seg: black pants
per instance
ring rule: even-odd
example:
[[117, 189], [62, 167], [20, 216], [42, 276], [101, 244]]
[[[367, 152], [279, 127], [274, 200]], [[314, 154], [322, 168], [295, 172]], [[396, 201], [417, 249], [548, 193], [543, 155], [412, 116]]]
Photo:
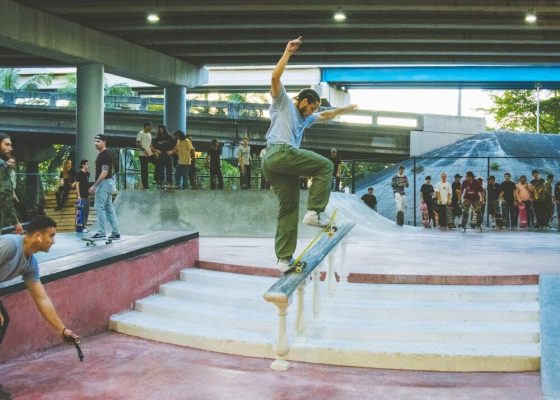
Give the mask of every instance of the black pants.
[[447, 221], [447, 216], [448, 206], [445, 204], [437, 204], [438, 210], [438, 223], [439, 227], [446, 227], [448, 226]]
[[517, 225], [518, 210], [513, 201], [511, 202], [504, 202], [502, 205], [502, 213], [504, 220], [505, 226], [508, 227], [516, 227]]
[[8, 327], [9, 323], [9, 318], [8, 314], [6, 310], [3, 306], [1, 302], [0, 303], [0, 313], [2, 316], [4, 320], [3, 324], [0, 327], [0, 344], [2, 343], [3, 339]]
[[71, 185], [69, 184], [64, 184], [63, 186], [59, 187], [59, 188], [56, 194], [57, 206], [57, 208], [62, 208], [67, 199], [69, 195], [69, 191], [71, 190]]
[[224, 189], [224, 184], [222, 172], [221, 168], [218, 166], [211, 166], [210, 169], [210, 187], [212, 190], [216, 189], [216, 184], [217, 182], [217, 187], [220, 191]]
[[148, 189], [149, 185], [148, 174], [148, 167], [150, 162], [157, 168], [158, 161], [156, 157], [153, 155], [151, 156], [141, 156], [139, 157], [140, 161], [141, 173], [141, 180], [143, 189]]
[[171, 156], [162, 153], [158, 160], [158, 164], [156, 164], [156, 181], [162, 183], [165, 181], [168, 185], [172, 185], [173, 181], [172, 179], [173, 171], [173, 162]]
[[533, 207], [536, 221], [534, 225], [536, 227], [544, 227], [548, 224], [545, 221], [545, 216], [544, 201], [539, 199], [540, 200], [534, 200], [533, 203]]
[[434, 207], [434, 203], [432, 199], [430, 198], [425, 201], [427, 208], [429, 219], [434, 227], [436, 226], [435, 221]]
[[240, 169], [240, 188], [243, 189], [251, 189], [251, 166], [249, 165], [244, 165], [245, 171], [243, 174], [241, 171], [241, 166]]

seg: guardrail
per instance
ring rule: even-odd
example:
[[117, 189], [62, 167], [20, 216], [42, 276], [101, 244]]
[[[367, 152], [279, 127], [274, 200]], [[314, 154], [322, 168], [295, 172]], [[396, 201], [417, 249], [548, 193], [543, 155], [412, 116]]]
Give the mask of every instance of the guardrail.
[[[306, 325], [304, 309], [305, 297], [305, 287], [310, 277], [313, 283], [312, 309], [314, 318], [319, 317], [320, 293], [320, 274], [319, 267], [328, 254], [328, 267], [325, 278], [329, 295], [334, 295], [336, 280], [335, 272], [338, 272], [341, 282], [346, 283], [349, 274], [344, 262], [346, 258], [346, 243], [344, 239], [350, 230], [354, 227], [355, 223], [346, 223], [339, 226], [335, 235], [331, 238], [326, 234], [309, 250], [302, 260], [306, 262], [305, 268], [299, 273], [291, 273], [280, 278], [263, 296], [265, 300], [274, 304], [278, 311], [278, 330], [276, 343], [273, 347], [276, 354], [276, 359], [271, 365], [271, 369], [278, 370], [286, 370], [290, 367], [286, 357], [290, 349], [287, 331], [287, 310], [292, 300], [292, 295], [297, 290], [297, 311], [295, 331], [300, 338], [305, 332]], [[334, 256], [334, 249], [340, 244], [342, 245], [339, 262], [340, 268], [336, 271]]]
[[[255, 103], [220, 101], [187, 100], [187, 115], [209, 116], [218, 118], [241, 119], [269, 119], [268, 109], [270, 105], [265, 103]], [[10, 91], [0, 90], [0, 107], [43, 107], [51, 109], [72, 109], [76, 107], [76, 95], [72, 93], [38, 92], [33, 91]], [[405, 127], [411, 130], [423, 130], [423, 115], [410, 113], [362, 110], [357, 110], [351, 113], [351, 119], [346, 116], [339, 121], [331, 121], [327, 123], [353, 123], [375, 127]], [[164, 106], [164, 98], [134, 96], [104, 96], [105, 110], [116, 111], [134, 111], [142, 113], [162, 113]], [[331, 109], [330, 107], [322, 107], [321, 111]]]

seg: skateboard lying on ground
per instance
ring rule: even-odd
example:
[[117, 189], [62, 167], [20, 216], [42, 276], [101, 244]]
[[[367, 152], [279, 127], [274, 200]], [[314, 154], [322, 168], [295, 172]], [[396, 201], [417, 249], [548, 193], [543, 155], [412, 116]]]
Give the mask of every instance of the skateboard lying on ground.
[[106, 245], [107, 244], [111, 244], [113, 240], [114, 239], [104, 238], [100, 238], [96, 239], [83, 237], [81, 240], [86, 241], [86, 246], [96, 246], [98, 241], [104, 241]]
[[327, 234], [331, 238], [338, 229], [334, 224], [336, 218], [337, 210], [335, 209], [330, 218], [326, 226], [322, 227], [320, 231], [301, 253], [294, 261], [291, 268], [284, 272], [284, 275], [289, 274], [294, 272], [299, 274], [306, 266], [306, 262], [301, 260], [305, 255], [313, 246], [320, 238], [323, 234]]

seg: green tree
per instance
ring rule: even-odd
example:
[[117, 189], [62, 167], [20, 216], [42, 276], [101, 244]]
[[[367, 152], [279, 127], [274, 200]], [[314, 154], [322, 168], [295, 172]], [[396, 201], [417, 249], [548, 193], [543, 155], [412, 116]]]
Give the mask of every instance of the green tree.
[[22, 81], [19, 70], [15, 69], [0, 69], [0, 90], [5, 90], [37, 91], [40, 85], [51, 85], [53, 78], [53, 73], [43, 74], [36, 74], [27, 79]]
[[[506, 90], [502, 92], [490, 92], [490, 97], [494, 104], [489, 108], [483, 110], [493, 115], [500, 129], [516, 131], [528, 131], [532, 132], [536, 131], [537, 117], [537, 99], [535, 90]], [[560, 93], [558, 90], [552, 91], [542, 90], [540, 93], [540, 115], [539, 124], [541, 133], [560, 133]]]

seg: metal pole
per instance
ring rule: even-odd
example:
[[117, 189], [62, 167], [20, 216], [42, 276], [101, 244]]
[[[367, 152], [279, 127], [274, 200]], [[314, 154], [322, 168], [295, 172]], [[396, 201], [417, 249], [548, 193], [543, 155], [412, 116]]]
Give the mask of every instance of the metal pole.
[[416, 226], [416, 211], [417, 213], [416, 207], [416, 179], [416, 157], [414, 157], [413, 160], [413, 225]]
[[462, 116], [462, 90], [460, 87], [458, 90], [458, 99], [457, 110], [457, 114], [459, 117]]
[[352, 188], [351, 193], [354, 194], [355, 192], [355, 162], [353, 159], [351, 162], [351, 175], [352, 173], [351, 190]]
[[540, 87], [541, 87], [540, 83], [537, 83], [536, 86], [536, 98], [537, 102], [536, 107], [537, 105], [536, 114], [536, 133], [539, 134], [540, 132]]
[[[487, 219], [486, 223], [487, 229], [489, 226], [489, 208], [488, 193], [488, 189], [487, 187], [485, 199], [486, 207], [486, 219]], [[486, 177], [487, 179], [490, 175], [490, 157], [488, 157], [487, 160], [487, 172]]]

